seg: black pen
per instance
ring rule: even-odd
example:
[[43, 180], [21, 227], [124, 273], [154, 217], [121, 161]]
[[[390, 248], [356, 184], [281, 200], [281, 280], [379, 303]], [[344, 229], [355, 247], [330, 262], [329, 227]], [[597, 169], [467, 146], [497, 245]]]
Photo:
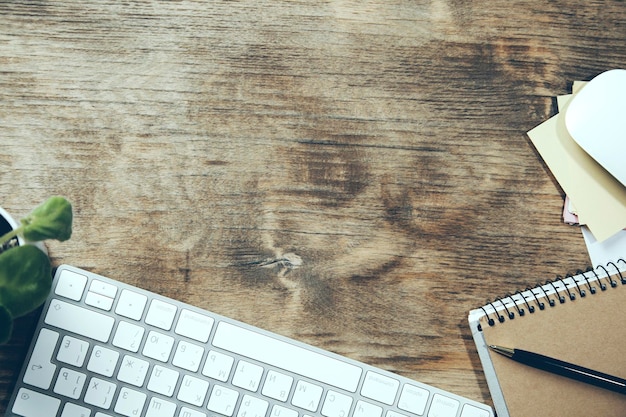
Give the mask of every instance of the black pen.
[[498, 346], [490, 345], [489, 347], [496, 352], [523, 364], [549, 372], [619, 393], [626, 394], [626, 380], [624, 379], [586, 368], [529, 351]]

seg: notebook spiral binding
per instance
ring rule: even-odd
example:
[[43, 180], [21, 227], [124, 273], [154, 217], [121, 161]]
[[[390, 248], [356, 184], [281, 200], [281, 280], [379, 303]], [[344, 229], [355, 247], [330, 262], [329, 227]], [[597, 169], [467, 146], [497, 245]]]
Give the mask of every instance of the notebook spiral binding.
[[[557, 275], [555, 279], [547, 281], [534, 287], [528, 287], [523, 290], [519, 290], [512, 294], [508, 294], [488, 302], [481, 308], [489, 326], [493, 326], [506, 321], [525, 316], [527, 311], [530, 314], [546, 309], [546, 301], [549, 308], [555, 307], [557, 303], [562, 304], [574, 301], [578, 298], [585, 298], [589, 292], [592, 296], [597, 293], [596, 283], [602, 292], [610, 288], [616, 288], [620, 284], [626, 287], [626, 260], [621, 258], [614, 262], [609, 262], [605, 265], [599, 265], [594, 268], [589, 266], [585, 271], [579, 270], [573, 275], [568, 273], [564, 277]], [[624, 263], [621, 269], [617, 264]], [[480, 323], [477, 330], [482, 331]]]

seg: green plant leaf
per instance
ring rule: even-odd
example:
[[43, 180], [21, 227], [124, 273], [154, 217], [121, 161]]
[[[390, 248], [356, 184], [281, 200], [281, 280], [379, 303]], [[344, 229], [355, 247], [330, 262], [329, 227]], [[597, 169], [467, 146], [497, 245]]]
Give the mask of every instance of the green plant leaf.
[[6, 343], [9, 339], [11, 335], [13, 326], [13, 318], [9, 312], [4, 306], [0, 305], [0, 344]]
[[50, 262], [46, 254], [33, 245], [24, 245], [7, 251], [0, 254], [0, 305], [6, 309], [14, 319], [34, 310], [43, 303], [50, 291], [52, 279]]
[[63, 197], [57, 196], [53, 196], [37, 207], [26, 217], [21, 220], [21, 227], [24, 238], [32, 242], [48, 239], [55, 239], [60, 241], [64, 241], [70, 238], [72, 233], [72, 224], [73, 216], [71, 203]]

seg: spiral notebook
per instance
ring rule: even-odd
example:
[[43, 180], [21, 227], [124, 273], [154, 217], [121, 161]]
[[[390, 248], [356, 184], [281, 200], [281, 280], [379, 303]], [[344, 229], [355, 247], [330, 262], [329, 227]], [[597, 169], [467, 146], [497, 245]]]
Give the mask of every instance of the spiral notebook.
[[621, 260], [547, 281], [543, 284], [500, 297], [469, 313], [469, 322], [498, 417], [529, 417], [542, 416], [551, 417], [626, 416], [626, 396], [526, 366], [489, 350], [489, 344], [528, 350], [626, 379], [626, 261]]

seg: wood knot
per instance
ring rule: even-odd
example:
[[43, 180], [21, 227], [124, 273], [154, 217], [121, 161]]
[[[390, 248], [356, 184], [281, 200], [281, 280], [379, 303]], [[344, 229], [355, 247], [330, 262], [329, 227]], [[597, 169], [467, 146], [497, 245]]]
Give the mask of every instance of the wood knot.
[[292, 253], [288, 253], [276, 258], [270, 258], [260, 262], [258, 266], [266, 268], [277, 267], [283, 269], [290, 270], [299, 268], [303, 262], [301, 257], [296, 254]]

